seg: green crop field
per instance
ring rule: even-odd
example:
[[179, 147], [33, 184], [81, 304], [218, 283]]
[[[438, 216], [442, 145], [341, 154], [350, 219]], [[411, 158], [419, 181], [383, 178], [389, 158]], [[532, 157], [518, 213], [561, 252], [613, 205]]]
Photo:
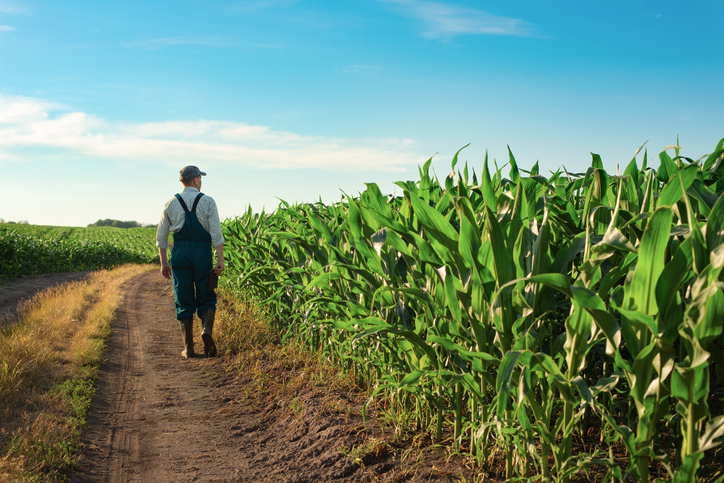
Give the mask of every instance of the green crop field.
[[158, 261], [158, 254], [155, 245], [155, 228], [133, 228], [125, 229], [110, 227], [94, 227], [82, 228], [2, 223], [0, 227], [0, 278], [10, 278], [34, 274], [94, 270], [108, 268], [126, 263], [154, 263]]
[[655, 477], [685, 482], [721, 477], [724, 428], [724, 195], [723, 139], [709, 156], [696, 160], [661, 152], [655, 169], [646, 152], [638, 153], [622, 173], [608, 174], [596, 154], [587, 172], [541, 174], [536, 164], [529, 172], [518, 166], [512, 154], [504, 169], [485, 162], [477, 174], [455, 156], [450, 174], [443, 179], [431, 176], [429, 160], [419, 171], [419, 180], [398, 183], [402, 196], [384, 196], [375, 184], [335, 205], [283, 203], [273, 214], [251, 212], [224, 223], [228, 285], [240, 293], [264, 300], [287, 337], [301, 338], [358, 379], [400, 422], [427, 430], [437, 440], [474, 456], [484, 468], [501, 461], [499, 474], [509, 478], [566, 481], [574, 479], [645, 481]]

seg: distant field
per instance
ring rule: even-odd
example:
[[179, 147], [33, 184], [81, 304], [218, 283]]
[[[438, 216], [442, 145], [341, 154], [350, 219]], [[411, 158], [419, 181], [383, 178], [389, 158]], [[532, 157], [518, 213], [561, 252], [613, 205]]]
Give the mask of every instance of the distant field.
[[68, 227], [1, 223], [0, 228], [0, 278], [11, 278], [33, 274], [104, 269], [127, 263], [155, 263], [158, 257], [155, 245], [155, 228], [132, 228], [126, 229], [111, 227]]

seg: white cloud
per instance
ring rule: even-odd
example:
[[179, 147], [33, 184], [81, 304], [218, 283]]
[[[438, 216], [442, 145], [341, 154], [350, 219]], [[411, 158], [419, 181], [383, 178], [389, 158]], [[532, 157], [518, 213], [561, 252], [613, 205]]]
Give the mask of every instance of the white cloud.
[[207, 120], [128, 124], [113, 123], [85, 113], [63, 111], [58, 105], [27, 97], [0, 97], [0, 161], [32, 162], [34, 150], [68, 153], [80, 158], [143, 163], [147, 162], [172, 166], [203, 163], [208, 166], [231, 164], [254, 168], [294, 169], [299, 168], [312, 168], [340, 171], [376, 170], [390, 172], [405, 171], [418, 165], [422, 158], [412, 151], [413, 140], [404, 139], [354, 139], [304, 135], [274, 130], [270, 127], [231, 122]]
[[526, 36], [533, 35], [532, 24], [519, 19], [495, 15], [484, 11], [437, 1], [415, 0], [380, 0], [380, 1], [398, 6], [400, 11], [404, 15], [421, 20], [426, 26], [424, 36], [437, 39], [448, 38], [461, 34], [480, 35], [493, 35]]
[[0, 96], [0, 126], [3, 124], [14, 124], [24, 122], [35, 122], [47, 119], [48, 115], [48, 111], [60, 108], [55, 104], [31, 98], [23, 97], [19, 96], [13, 97]]
[[10, 31], [15, 30], [15, 27], [3, 25], [0, 25], [0, 31]]

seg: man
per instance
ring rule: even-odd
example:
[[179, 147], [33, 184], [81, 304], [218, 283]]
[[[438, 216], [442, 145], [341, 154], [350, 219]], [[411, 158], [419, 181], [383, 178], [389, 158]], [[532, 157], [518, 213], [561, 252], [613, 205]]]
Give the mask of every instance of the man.
[[[181, 355], [187, 359], [195, 356], [193, 341], [193, 319], [196, 311], [202, 322], [202, 338], [204, 345], [204, 352], [207, 357], [214, 357], [218, 352], [212, 336], [216, 305], [216, 295], [209, 287], [209, 280], [212, 270], [217, 277], [224, 270], [223, 239], [218, 212], [215, 202], [212, 198], [201, 193], [202, 177], [207, 175], [195, 166], [186, 166], [180, 172], [180, 180], [184, 187], [182, 194], [177, 194], [166, 203], [157, 230], [156, 242], [161, 262], [161, 275], [167, 279], [173, 278], [173, 284], [177, 318], [180, 322], [184, 349]], [[170, 266], [167, 258], [167, 252], [169, 231], [173, 232], [174, 239]], [[212, 245], [217, 253], [217, 262], [214, 268]]]

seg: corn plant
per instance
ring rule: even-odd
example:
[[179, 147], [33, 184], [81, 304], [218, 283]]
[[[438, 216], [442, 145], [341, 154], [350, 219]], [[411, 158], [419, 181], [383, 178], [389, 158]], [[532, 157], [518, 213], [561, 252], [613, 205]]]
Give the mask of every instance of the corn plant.
[[[650, 467], [676, 481], [694, 481], [724, 434], [721, 398], [724, 391], [724, 291], [722, 271], [724, 264], [724, 139], [709, 156], [696, 160], [661, 152], [657, 171], [650, 167], [646, 149], [639, 163], [640, 148], [622, 174], [609, 175], [596, 154], [586, 173], [555, 172], [543, 177], [537, 165], [523, 171], [509, 151], [508, 174], [485, 158], [479, 175], [466, 165], [459, 169], [457, 153], [444, 180], [430, 174], [431, 159], [419, 168], [419, 181], [398, 182], [402, 196], [385, 196], [373, 182], [358, 196], [346, 195], [335, 205], [282, 203], [273, 214], [248, 212], [223, 224], [233, 287], [268, 304], [287, 337], [298, 337], [343, 367], [393, 411], [413, 414], [419, 426], [441, 442], [449, 434], [456, 451], [469, 451], [485, 467], [495, 458], [503, 458], [506, 478], [567, 481], [576, 473], [596, 470], [607, 479], [650, 479]], [[591, 438], [595, 434], [595, 450], [575, 451], [574, 438]], [[613, 452], [623, 446], [629, 464], [621, 466]]]

